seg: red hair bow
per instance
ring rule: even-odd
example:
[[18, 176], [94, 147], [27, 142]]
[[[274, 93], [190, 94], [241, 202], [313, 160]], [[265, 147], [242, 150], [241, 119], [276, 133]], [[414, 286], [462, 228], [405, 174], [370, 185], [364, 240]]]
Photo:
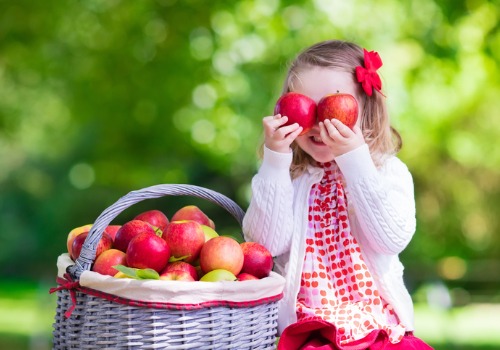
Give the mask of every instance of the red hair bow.
[[362, 85], [362, 87], [367, 95], [370, 96], [372, 95], [374, 89], [381, 92], [381, 79], [376, 71], [382, 66], [382, 61], [378, 53], [374, 51], [369, 52], [365, 49], [363, 49], [364, 53], [364, 66], [356, 66], [356, 75], [357, 79]]

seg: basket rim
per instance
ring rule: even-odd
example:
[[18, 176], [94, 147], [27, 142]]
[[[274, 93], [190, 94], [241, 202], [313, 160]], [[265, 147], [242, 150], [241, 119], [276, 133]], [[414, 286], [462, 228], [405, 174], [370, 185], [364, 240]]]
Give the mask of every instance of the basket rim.
[[[115, 303], [129, 306], [160, 309], [175, 310], [183, 310], [190, 311], [217, 307], [240, 308], [245, 308], [254, 307], [266, 304], [277, 302], [283, 298], [283, 292], [278, 294], [256, 300], [242, 301], [220, 300], [215, 300], [198, 303], [191, 303], [183, 304], [168, 302], [156, 302], [136, 300], [118, 296], [95, 289], [86, 287], [79, 286], [74, 288], [75, 290], [85, 294], [100, 298]], [[66, 279], [58, 277], [57, 282], [61, 286], [68, 282]]]
[[282, 299], [285, 281], [284, 277], [272, 271], [268, 277], [257, 280], [206, 282], [196, 281], [192, 282], [180, 281], [122, 279], [104, 275], [91, 271], [84, 271], [80, 277], [79, 281], [75, 281], [65, 270], [73, 262], [66, 252], [58, 257], [58, 272], [57, 281], [59, 290], [66, 289], [73, 291], [78, 291], [122, 304], [138, 306], [162, 308], [166, 309], [187, 310], [218, 306], [239, 307], [246, 307], [264, 304]]

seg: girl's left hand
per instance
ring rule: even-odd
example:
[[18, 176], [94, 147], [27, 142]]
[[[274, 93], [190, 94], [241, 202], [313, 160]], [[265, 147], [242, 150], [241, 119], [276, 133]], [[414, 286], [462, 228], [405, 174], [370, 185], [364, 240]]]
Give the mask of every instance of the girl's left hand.
[[328, 119], [323, 122], [319, 122], [320, 134], [322, 140], [333, 152], [335, 157], [339, 156], [355, 149], [364, 144], [365, 142], [362, 132], [358, 125], [355, 125], [352, 130], [340, 121], [336, 119]]

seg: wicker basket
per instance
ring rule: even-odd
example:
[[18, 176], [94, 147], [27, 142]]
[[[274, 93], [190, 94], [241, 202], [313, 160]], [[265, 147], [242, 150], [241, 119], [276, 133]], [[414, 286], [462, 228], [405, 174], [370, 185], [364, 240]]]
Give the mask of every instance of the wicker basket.
[[[58, 287], [51, 290], [57, 293], [57, 303], [53, 334], [53, 349], [215, 349], [275, 349], [277, 329], [277, 302], [281, 300], [284, 278], [272, 272], [270, 276], [261, 280], [240, 282], [216, 282], [210, 283], [150, 280], [146, 281], [119, 279], [94, 273], [90, 269], [95, 257], [96, 246], [107, 226], [123, 210], [142, 200], [167, 196], [189, 195], [208, 200], [227, 210], [241, 225], [244, 213], [240, 207], [227, 197], [208, 189], [191, 185], [157, 185], [128, 193], [104, 211], [96, 220], [83, 246], [80, 256], [74, 263], [68, 258], [59, 257]], [[175, 300], [132, 298], [127, 296], [128, 286], [140, 291], [150, 288], [156, 291], [160, 288], [176, 289], [173, 293], [185, 301], [190, 298], [190, 288], [203, 288], [213, 299], [179, 303]], [[97, 284], [88, 284], [86, 280], [97, 280]], [[253, 290], [258, 294], [247, 293], [246, 289]], [[125, 294], [114, 293], [121, 288]], [[66, 258], [71, 264], [61, 264]]]

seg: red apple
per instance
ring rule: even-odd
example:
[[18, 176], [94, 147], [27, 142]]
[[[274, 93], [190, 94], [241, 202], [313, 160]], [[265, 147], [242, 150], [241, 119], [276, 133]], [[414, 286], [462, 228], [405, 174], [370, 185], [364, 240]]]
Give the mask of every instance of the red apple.
[[236, 276], [238, 281], [255, 280], [257, 280], [260, 279], [248, 273], [242, 272]]
[[148, 223], [154, 227], [160, 229], [163, 233], [167, 227], [169, 223], [169, 221], [167, 217], [162, 211], [158, 210], [150, 210], [142, 213], [141, 213], [134, 218], [136, 220], [140, 220], [144, 221]]
[[337, 119], [352, 129], [356, 123], [358, 116], [358, 105], [354, 96], [346, 93], [334, 93], [336, 94], [331, 94], [324, 97], [319, 101], [317, 109], [318, 121], [323, 121], [327, 119]]
[[121, 225], [109, 225], [105, 228], [105, 232], [109, 234], [113, 240], [114, 241], [117, 232], [121, 227]]
[[[72, 254], [71, 258], [75, 261], [79, 256], [84, 243], [89, 233], [90, 232], [84, 232], [76, 237], [73, 241], [72, 246]], [[105, 251], [112, 248], [113, 242], [112, 238], [105, 232], [103, 232], [102, 236], [97, 245], [96, 250], [95, 258], [99, 257], [100, 254]]]
[[218, 236], [207, 241], [202, 247], [200, 255], [200, 265], [203, 272], [206, 273], [216, 269], [223, 269], [229, 271], [235, 275], [239, 274], [242, 268], [244, 259], [243, 252], [238, 242], [233, 238], [226, 236]]
[[167, 264], [170, 257], [170, 248], [162, 237], [146, 232], [141, 232], [130, 240], [126, 254], [127, 266], [140, 269], [151, 268], [159, 273], [164, 269]]
[[243, 266], [241, 272], [245, 272], [255, 276], [260, 279], [268, 276], [273, 266], [273, 258], [271, 254], [267, 248], [260, 244], [256, 242], [244, 242], [240, 244], [242, 252], [243, 252], [244, 260]]
[[161, 273], [159, 279], [162, 280], [168, 280], [187, 281], [196, 281], [190, 273], [186, 271], [182, 270], [172, 270], [170, 271]]
[[121, 265], [126, 265], [126, 253], [123, 252], [117, 249], [111, 249], [107, 250], [103, 252], [96, 258], [94, 263], [92, 267], [92, 271], [94, 271], [104, 275], [114, 276], [119, 272], [112, 266]]
[[163, 237], [171, 249], [171, 254], [176, 258], [182, 258], [183, 261], [190, 263], [198, 259], [201, 249], [205, 242], [205, 235], [201, 226], [198, 222], [190, 220], [182, 220], [178, 221], [171, 221]]
[[130, 240], [134, 237], [139, 234], [144, 232], [156, 235], [154, 228], [148, 223], [144, 221], [140, 220], [131, 220], [122, 225], [122, 226], [116, 233], [114, 241], [114, 248], [118, 249], [126, 253]]
[[169, 263], [163, 270], [160, 275], [173, 271], [183, 271], [187, 272], [192, 276], [193, 280], [198, 280], [198, 273], [195, 266], [194, 266], [189, 263], [182, 261], [174, 261], [176, 262]]
[[300, 135], [304, 134], [312, 128], [316, 121], [316, 104], [314, 100], [302, 94], [294, 92], [288, 92], [280, 97], [275, 105], [274, 114], [280, 114], [289, 118], [285, 125], [289, 125], [297, 123], [302, 126], [303, 130]]
[[215, 229], [215, 225], [213, 221], [198, 207], [194, 205], [189, 205], [181, 208], [172, 216], [171, 221], [192, 220], [198, 222], [199, 224], [208, 226], [213, 229]]
[[73, 256], [72, 251], [72, 245], [75, 238], [79, 235], [86, 232], [89, 232], [92, 226], [92, 224], [89, 224], [81, 226], [72, 229], [69, 233], [67, 237], [67, 250], [70, 256]]

